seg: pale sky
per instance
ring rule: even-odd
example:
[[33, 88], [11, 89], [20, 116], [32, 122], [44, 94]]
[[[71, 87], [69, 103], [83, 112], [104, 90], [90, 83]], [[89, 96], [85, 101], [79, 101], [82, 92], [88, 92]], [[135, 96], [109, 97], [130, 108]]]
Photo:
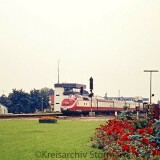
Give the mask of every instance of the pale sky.
[[[142, 72], [147, 69], [155, 69], [160, 71], [160, 0], [69, 0], [0, 0], [0, 90], [0, 95], [3, 93], [8, 94], [13, 88], [22, 89], [27, 92], [34, 88], [39, 89], [45, 87], [54, 88], [54, 84], [57, 83], [57, 63], [60, 58], [60, 83], [64, 82], [68, 83], [72, 82], [86, 84], [88, 90], [89, 84], [89, 78], [92, 76], [94, 80], [94, 93], [103, 97], [107, 91], [108, 96], [117, 96], [120, 89], [120, 96], [136, 96], [149, 97], [149, 73]], [[153, 73], [152, 93], [155, 93], [154, 101], [160, 100], [160, 72], [158, 73]]]

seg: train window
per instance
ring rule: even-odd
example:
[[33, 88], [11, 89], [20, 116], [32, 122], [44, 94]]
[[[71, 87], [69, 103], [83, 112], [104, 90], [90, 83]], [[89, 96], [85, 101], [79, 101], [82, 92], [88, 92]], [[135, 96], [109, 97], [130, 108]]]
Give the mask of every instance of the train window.
[[83, 100], [89, 100], [89, 98], [85, 97], [83, 97]]
[[57, 103], [55, 104], [59, 104], [61, 103]]
[[55, 96], [59, 96], [61, 95], [57, 95]]

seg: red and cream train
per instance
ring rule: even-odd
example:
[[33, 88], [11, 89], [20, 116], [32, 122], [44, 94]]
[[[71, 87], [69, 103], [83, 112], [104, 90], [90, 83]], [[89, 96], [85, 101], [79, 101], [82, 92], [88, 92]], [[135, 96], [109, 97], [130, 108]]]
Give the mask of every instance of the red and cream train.
[[113, 100], [108, 100], [104, 98], [96, 97], [92, 97], [92, 102], [90, 98], [86, 96], [82, 96], [78, 95], [77, 96], [73, 95], [74, 96], [69, 96], [69, 97], [64, 99], [62, 102], [61, 108], [61, 112], [88, 112], [92, 111], [96, 112], [119, 111], [124, 110], [124, 106], [128, 106], [130, 109], [131, 110], [135, 110], [137, 106], [141, 106], [140, 107], [141, 110], [143, 106], [143, 103], [140, 103], [132, 101]]

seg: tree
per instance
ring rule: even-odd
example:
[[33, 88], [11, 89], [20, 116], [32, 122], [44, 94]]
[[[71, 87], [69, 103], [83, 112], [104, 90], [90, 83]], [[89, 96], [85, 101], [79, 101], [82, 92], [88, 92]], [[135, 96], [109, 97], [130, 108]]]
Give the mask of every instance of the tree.
[[40, 90], [41, 100], [43, 98], [42, 104], [43, 102], [42, 106], [43, 104], [43, 108], [49, 108], [50, 104], [49, 106], [49, 95], [51, 95], [52, 89], [47, 88], [43, 88]]
[[32, 101], [31, 108], [35, 113], [35, 111], [36, 109], [41, 110], [41, 104], [42, 106], [41, 102], [42, 96], [41, 98], [40, 91], [38, 90], [34, 89], [30, 91], [31, 101]]
[[[22, 90], [18, 90], [14, 89], [13, 88], [12, 93], [10, 93], [8, 97], [4, 95], [3, 94], [0, 98], [0, 103], [8, 107], [9, 112], [14, 113], [33, 113], [37, 110], [42, 111], [42, 109], [44, 110], [45, 108], [49, 108], [49, 95], [53, 94], [55, 90], [47, 88], [41, 88], [43, 89], [39, 90], [34, 89], [29, 92], [31, 93], [27, 93], [21, 89]], [[43, 105], [43, 108], [42, 107]]]
[[47, 96], [52, 95], [54, 94], [54, 90], [46, 87], [43, 88], [39, 91], [42, 92], [46, 94]]
[[[36, 109], [40, 111], [44, 110], [45, 108], [49, 108], [49, 95], [53, 94], [54, 92], [54, 90], [53, 89], [45, 88], [47, 87], [43, 88], [40, 90], [38, 90], [34, 89], [30, 91], [31, 100], [32, 102], [31, 106], [32, 110], [36, 110]], [[42, 107], [43, 105], [43, 109]]]
[[12, 93], [9, 94], [8, 98], [10, 99], [11, 103], [11, 104], [9, 108], [9, 112], [16, 113], [28, 113], [32, 112], [31, 107], [32, 102], [31, 99], [30, 94], [27, 93], [22, 90], [19, 90], [13, 89]]

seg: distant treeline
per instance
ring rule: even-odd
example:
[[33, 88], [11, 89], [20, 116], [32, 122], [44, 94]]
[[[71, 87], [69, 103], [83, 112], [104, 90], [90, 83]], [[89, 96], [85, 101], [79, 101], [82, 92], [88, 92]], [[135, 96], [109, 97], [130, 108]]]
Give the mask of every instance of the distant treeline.
[[8, 96], [4, 95], [0, 96], [0, 103], [8, 108], [9, 113], [14, 113], [18, 114], [23, 113], [33, 113], [37, 110], [38, 111], [44, 110], [45, 108], [49, 108], [49, 95], [50, 95], [54, 94], [54, 90], [52, 89], [47, 88], [43, 88], [39, 90], [35, 89], [31, 90], [30, 93], [28, 93], [22, 90], [23, 89], [19, 90], [13, 89], [11, 94], [10, 92]]

